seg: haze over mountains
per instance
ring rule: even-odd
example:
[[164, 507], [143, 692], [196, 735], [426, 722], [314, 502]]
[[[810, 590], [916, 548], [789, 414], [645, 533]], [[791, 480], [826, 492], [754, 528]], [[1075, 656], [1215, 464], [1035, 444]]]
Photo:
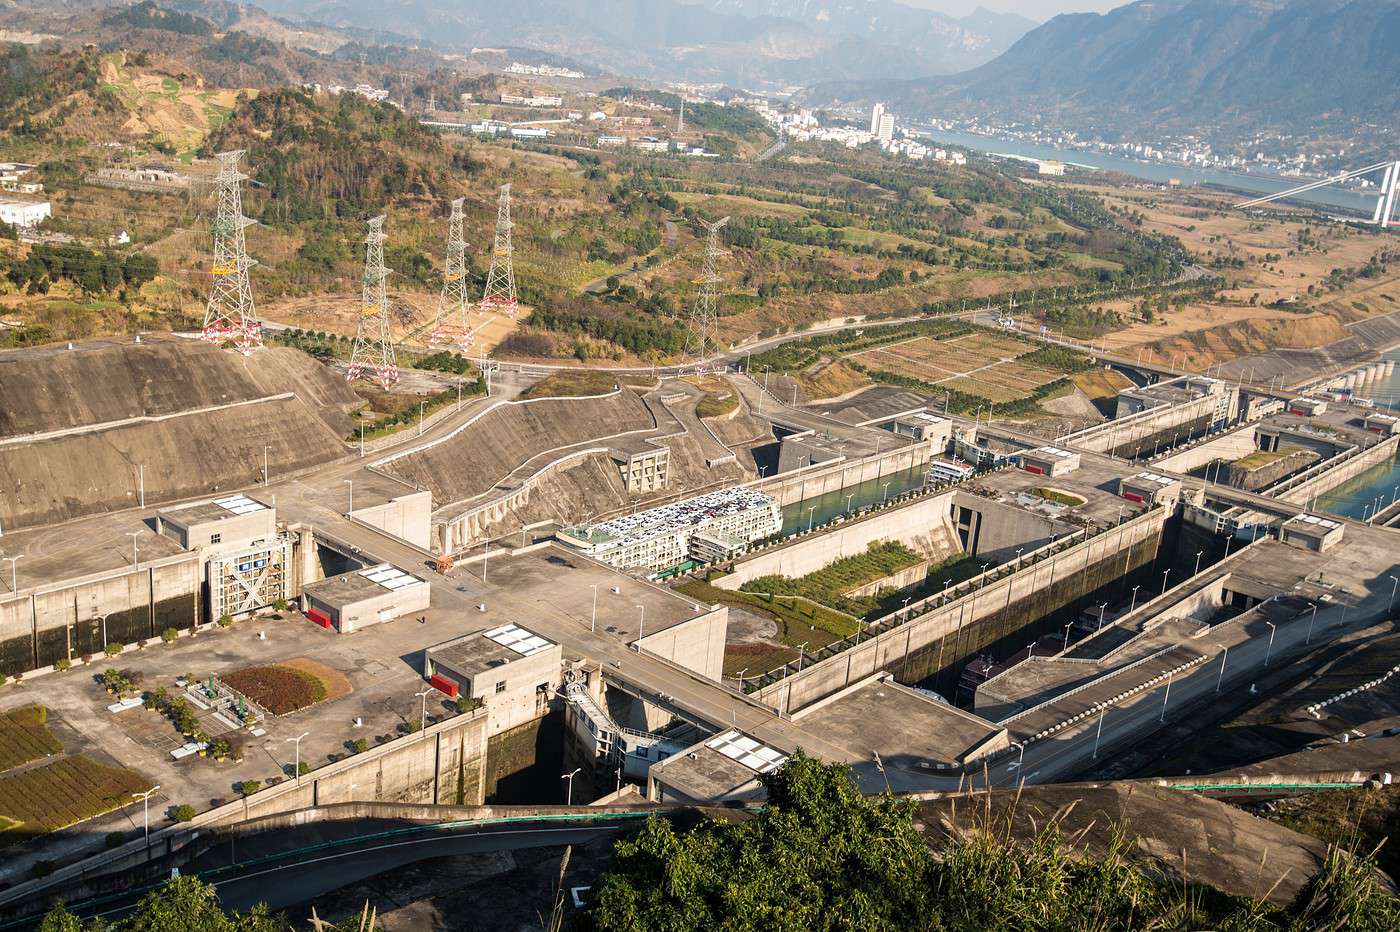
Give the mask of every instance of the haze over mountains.
[[1103, 14], [1066, 14], [1030, 31], [996, 60], [958, 75], [900, 81], [824, 84], [808, 95], [813, 103], [888, 101], [899, 112], [929, 116], [983, 116], [1030, 121], [1072, 122], [1098, 129], [1183, 126], [1232, 120], [1244, 125], [1314, 126], [1348, 120], [1383, 121], [1400, 111], [1400, 0], [1142, 0]]
[[653, 79], [670, 78], [748, 84], [777, 81], [803, 84], [832, 79], [908, 78], [959, 71], [990, 61], [1034, 24], [1022, 17], [979, 11], [962, 20], [884, 0], [704, 0], [685, 4], [676, 0], [462, 0], [271, 0], [263, 5], [276, 14], [303, 16], [333, 26], [377, 30], [440, 46], [513, 46], [553, 53], [593, 69]]

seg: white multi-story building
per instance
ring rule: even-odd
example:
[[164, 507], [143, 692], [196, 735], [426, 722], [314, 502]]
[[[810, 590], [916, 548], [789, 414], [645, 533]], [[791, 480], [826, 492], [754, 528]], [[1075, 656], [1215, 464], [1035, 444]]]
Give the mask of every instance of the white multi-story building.
[[669, 569], [691, 559], [701, 562], [712, 562], [733, 556], [752, 543], [780, 532], [782, 525], [781, 507], [773, 497], [746, 487], [730, 487], [681, 502], [587, 526], [559, 531], [558, 539], [601, 562], [619, 568], [645, 567], [655, 570]]
[[873, 108], [870, 126], [870, 133], [875, 136], [879, 136], [882, 118], [885, 112], [885, 108], [883, 103], [876, 103]]
[[881, 114], [878, 127], [875, 131], [878, 139], [884, 142], [889, 142], [893, 140], [895, 123], [894, 114], [886, 112]]
[[36, 226], [45, 219], [51, 216], [51, 207], [49, 201], [34, 201], [0, 196], [0, 221], [15, 227], [28, 228]]

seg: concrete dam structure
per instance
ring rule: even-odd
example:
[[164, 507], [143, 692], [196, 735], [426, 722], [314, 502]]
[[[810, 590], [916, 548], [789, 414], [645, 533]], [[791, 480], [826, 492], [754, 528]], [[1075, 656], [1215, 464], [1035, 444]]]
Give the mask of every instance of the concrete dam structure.
[[35, 526], [102, 512], [214, 492], [261, 481], [265, 456], [269, 473], [283, 473], [329, 461], [346, 452], [342, 439], [352, 426], [348, 412], [359, 400], [333, 372], [296, 350], [272, 347], [245, 359], [199, 342], [162, 338], [138, 342], [100, 341], [62, 348], [0, 354], [0, 526], [9, 529]]

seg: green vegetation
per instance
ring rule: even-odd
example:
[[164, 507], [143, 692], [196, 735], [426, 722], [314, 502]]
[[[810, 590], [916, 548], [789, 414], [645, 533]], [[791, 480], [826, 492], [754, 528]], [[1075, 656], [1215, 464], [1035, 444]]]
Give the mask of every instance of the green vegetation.
[[126, 26], [172, 32], [183, 35], [208, 36], [214, 33], [214, 24], [200, 17], [159, 7], [151, 0], [144, 1], [113, 13], [105, 18], [104, 23], [113, 26]]
[[579, 397], [603, 395], [616, 390], [619, 384], [617, 375], [612, 373], [578, 369], [557, 371], [531, 386], [520, 395], [522, 399], [561, 397]]
[[1279, 801], [1265, 816], [1269, 820], [1342, 848], [1376, 852], [1377, 865], [1393, 878], [1400, 875], [1400, 847], [1390, 843], [1400, 832], [1400, 785], [1383, 785], [1316, 793]]
[[1073, 507], [1081, 506], [1087, 502], [1083, 497], [1048, 487], [1039, 487], [1028, 490], [1027, 494], [1057, 504]]
[[47, 295], [53, 282], [66, 280], [75, 284], [87, 295], [108, 295], [123, 289], [138, 290], [157, 275], [158, 265], [155, 259], [146, 254], [135, 253], [122, 257], [112, 252], [97, 252], [82, 247], [35, 245], [24, 260], [8, 259], [0, 253], [0, 270], [15, 288], [24, 290], [31, 295]]
[[1257, 470], [1302, 451], [1303, 447], [1296, 445], [1281, 445], [1277, 451], [1267, 451], [1257, 450], [1234, 462], [1233, 466], [1239, 469], [1250, 471]]
[[62, 745], [47, 726], [47, 709], [42, 705], [35, 704], [21, 707], [0, 714], [0, 773], [22, 764], [58, 753], [62, 750]]
[[11, 823], [0, 831], [0, 848], [37, 835], [45, 834], [108, 812], [129, 802], [131, 794], [150, 787], [145, 777], [123, 768], [105, 765], [84, 756], [62, 758], [0, 778], [0, 819]]
[[683, 833], [655, 816], [637, 834], [616, 843], [610, 868], [597, 885], [581, 927], [598, 932], [699, 929], [906, 930], [983, 930], [995, 932], [1221, 929], [1237, 932], [1385, 930], [1400, 924], [1400, 899], [1388, 891], [1368, 858], [1349, 858], [1335, 851], [1297, 902], [1286, 908], [1227, 895], [1207, 887], [1188, 886], [1140, 868], [1126, 836], [1104, 855], [1082, 858], [1053, 821], [1035, 838], [1020, 839], [991, 824], [968, 836], [934, 840], [919, 832], [916, 801], [886, 795], [862, 797], [848, 765], [818, 763], [798, 751], [783, 768], [760, 777], [767, 790], [767, 806], [749, 819], [708, 820]]
[[692, 578], [677, 585], [676, 590], [705, 604], [724, 604], [746, 610], [775, 621], [779, 629], [780, 642], [793, 648], [805, 642], [810, 649], [815, 649], [850, 636], [863, 629], [861, 622], [850, 615], [796, 597], [726, 590]]
[[327, 685], [312, 672], [281, 664], [250, 667], [221, 676], [223, 682], [275, 715], [281, 715], [304, 708], [324, 700], [328, 694]]
[[919, 563], [923, 558], [903, 544], [895, 541], [877, 541], [869, 544], [866, 553], [839, 559], [816, 571], [795, 579], [777, 575], [762, 576], [744, 583], [740, 588], [741, 592], [803, 597], [851, 615], [862, 616], [879, 606], [879, 600], [874, 596], [849, 597], [845, 593]]
[[1074, 350], [1057, 346], [1045, 346], [1018, 357], [1017, 362], [1070, 373], [1083, 372], [1093, 368], [1093, 364], [1088, 357]]

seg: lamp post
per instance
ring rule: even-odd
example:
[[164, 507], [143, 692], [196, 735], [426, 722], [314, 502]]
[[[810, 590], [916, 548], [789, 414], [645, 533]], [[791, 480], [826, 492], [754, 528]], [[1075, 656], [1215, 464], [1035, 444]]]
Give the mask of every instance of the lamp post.
[[17, 593], [18, 589], [17, 582], [17, 561], [25, 555], [22, 554], [17, 556], [7, 556], [3, 558], [11, 563], [12, 575], [12, 591]]
[[1105, 706], [1101, 713], [1097, 728], [1093, 750], [1092, 759], [1097, 760], [1097, 754], [1102, 733], [1104, 720], [1108, 707]]
[[853, 498], [855, 493], [849, 493], [845, 496], [846, 502], [846, 506], [845, 513], [849, 514], [851, 509], [851, 502]]
[[1309, 626], [1305, 640], [1305, 645], [1310, 643], [1311, 637], [1317, 614], [1318, 604], [1314, 602], [1312, 609]]
[[1165, 722], [1165, 714], [1172, 684], [1172, 673], [1169, 671], [1162, 709], [1159, 718], [1159, 723]]
[[294, 772], [297, 784], [299, 787], [301, 774], [300, 767], [300, 744], [301, 740], [308, 736], [310, 732], [303, 732], [302, 734], [293, 738], [287, 738], [285, 742], [290, 742], [295, 744], [295, 753]]
[[349, 479], [342, 480], [348, 487], [348, 496], [347, 517], [353, 513], [353, 480]]
[[144, 493], [144, 465], [138, 464], [138, 484], [139, 506], [145, 508]]
[[566, 802], [566, 806], [572, 806], [572, 783], [574, 776], [581, 772], [581, 768], [577, 768], [570, 773], [562, 774], [561, 779], [567, 780]]
[[426, 728], [426, 698], [428, 694], [432, 692], [432, 688], [425, 688], [423, 691], [415, 693], [414, 696], [420, 698], [421, 702], [420, 709], [420, 733]]
[[1170, 568], [1169, 568], [1163, 572], [1163, 578], [1162, 593], [1165, 593], [1167, 590], [1167, 582], [1168, 576], [1170, 572]]
[[1266, 655], [1264, 661], [1264, 666], [1268, 667], [1273, 642], [1276, 631], [1276, 625], [1272, 622], [1266, 622], [1270, 629], [1270, 635], [1266, 651]]
[[817, 506], [813, 505], [808, 507], [809, 517], [808, 531], [809, 533], [813, 530], [814, 513]]
[[1065, 631], [1064, 644], [1062, 649], [1062, 653], [1067, 653], [1069, 637], [1073, 622], [1065, 624]]
[[1095, 632], [1101, 631], [1104, 622], [1107, 602], [1100, 604], [1100, 612], [1099, 625]]
[[139, 565], [138, 542], [140, 531], [128, 532], [127, 534], [133, 538], [133, 567], [137, 567]]
[[[636, 607], [640, 609], [639, 622], [639, 630], [638, 641], [640, 642], [644, 637], [645, 606], [641, 604], [637, 604]], [[640, 643], [638, 648], [640, 651]]]
[[1400, 584], [1400, 579], [1393, 575], [1389, 576], [1392, 581], [1392, 592], [1389, 601], [1388, 608], [1388, 612], [1392, 610], [1395, 602], [1397, 584]]
[[143, 812], [144, 834], [145, 844], [149, 846], [149, 823], [148, 804], [150, 796], [160, 789], [160, 785], [156, 785], [143, 793], [133, 793], [131, 797], [143, 800]]
[[269, 483], [269, 467], [268, 454], [271, 446], [265, 445], [264, 450], [263, 477], [263, 484], [265, 488]]
[[799, 662], [798, 673], [803, 669], [803, 664], [805, 657], [805, 648], [809, 642], [803, 642], [798, 646], [799, 654]]
[[1223, 677], [1225, 670], [1228, 657], [1228, 644], [1222, 648], [1222, 660], [1217, 682], [1216, 693], [1220, 692], [1223, 681]]
[[98, 614], [96, 617], [100, 620], [102, 637], [102, 646], [104, 649], [108, 642], [107, 637], [107, 627], [106, 623], [107, 619], [107, 614]]
[[885, 481], [882, 485], [882, 504], [887, 503], [888, 497], [888, 486], [890, 483], [890, 481]]
[[1130, 605], [1130, 610], [1129, 614], [1132, 614], [1135, 609], [1136, 603], [1136, 594], [1140, 586], [1134, 586], [1132, 589], [1132, 599]]
[[1199, 551], [1196, 555], [1196, 559], [1195, 568], [1193, 572], [1193, 576], [1198, 575], [1199, 571], [1200, 561], [1204, 551]]
[[597, 590], [597, 584], [591, 584], [590, 587], [593, 590], [592, 595], [592, 613], [590, 625], [590, 633], [596, 633]]

